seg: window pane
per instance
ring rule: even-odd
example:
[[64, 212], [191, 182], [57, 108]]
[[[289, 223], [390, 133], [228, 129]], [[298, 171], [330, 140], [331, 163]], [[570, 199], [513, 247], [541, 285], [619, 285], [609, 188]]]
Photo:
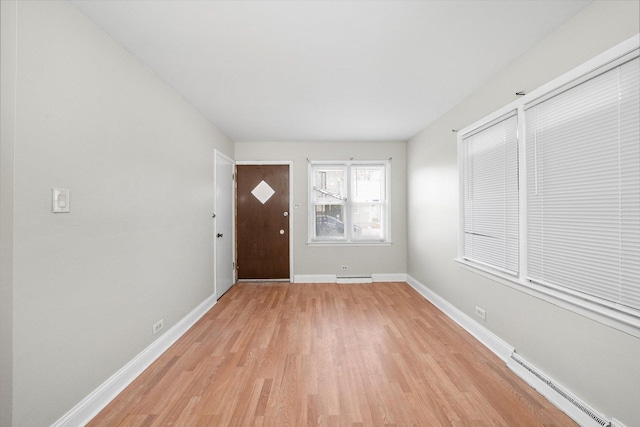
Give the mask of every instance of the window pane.
[[340, 238], [345, 238], [344, 213], [344, 205], [316, 205], [315, 213], [316, 237], [321, 238], [325, 237]]
[[354, 202], [381, 202], [384, 198], [384, 167], [380, 166], [355, 166], [352, 168], [353, 172], [353, 188], [352, 197]]
[[333, 203], [333, 204], [341, 202], [346, 198], [345, 189], [345, 168], [324, 168], [315, 169], [314, 174], [314, 191], [313, 191], [316, 203]]
[[382, 239], [384, 235], [383, 218], [383, 205], [379, 204], [372, 204], [356, 203], [352, 207], [353, 239]]

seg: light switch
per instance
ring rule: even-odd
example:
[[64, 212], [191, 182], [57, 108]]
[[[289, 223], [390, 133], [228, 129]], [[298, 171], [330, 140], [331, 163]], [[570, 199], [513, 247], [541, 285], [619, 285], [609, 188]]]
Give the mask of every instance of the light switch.
[[70, 191], [69, 189], [58, 189], [54, 188], [52, 191], [52, 212], [57, 213], [65, 213], [70, 212], [70, 203], [69, 199]]

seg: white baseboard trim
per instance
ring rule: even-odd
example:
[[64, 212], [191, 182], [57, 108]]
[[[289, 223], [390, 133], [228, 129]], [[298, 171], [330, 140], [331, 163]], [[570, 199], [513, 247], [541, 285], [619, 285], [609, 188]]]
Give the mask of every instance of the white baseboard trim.
[[93, 418], [125, 388], [159, 357], [216, 304], [216, 298], [214, 294], [204, 301], [171, 328], [114, 374], [52, 425], [52, 427], [73, 427], [86, 425]]
[[329, 275], [294, 275], [294, 283], [336, 283], [337, 279], [336, 275], [327, 274]]
[[[323, 274], [319, 275], [294, 275], [294, 283], [338, 283], [338, 276], [330, 274]], [[393, 274], [372, 274], [371, 278], [373, 282], [407, 282], [407, 274], [399, 273]]]
[[[511, 370], [542, 395], [550, 402], [580, 425], [584, 427], [626, 427], [623, 423], [613, 418], [609, 419], [595, 410], [587, 403], [583, 402], [568, 389], [564, 389], [559, 385], [555, 384], [544, 372], [527, 362], [515, 353], [515, 349], [488, 330], [423, 284], [408, 274], [406, 282], [425, 298], [477, 339], [486, 347], [502, 359]], [[531, 371], [516, 361], [522, 360], [531, 370]], [[605, 424], [598, 422], [596, 418], [604, 420]]]
[[509, 345], [497, 336], [479, 324], [477, 322], [423, 284], [407, 274], [407, 283], [444, 313], [477, 339], [506, 363], [515, 349]]
[[624, 424], [617, 420], [613, 418], [611, 420], [611, 426], [609, 427], [627, 427]]
[[547, 376], [521, 357], [515, 354], [507, 361], [507, 366], [517, 375], [538, 392], [582, 427], [600, 427], [614, 425], [605, 416], [599, 413], [587, 403], [582, 401], [571, 392]]
[[407, 282], [407, 274], [403, 273], [397, 273], [395, 274], [372, 274], [373, 283], [374, 282]]
[[338, 276], [336, 282], [338, 284], [358, 284], [373, 283], [371, 276], [363, 276], [359, 277], [355, 276]]

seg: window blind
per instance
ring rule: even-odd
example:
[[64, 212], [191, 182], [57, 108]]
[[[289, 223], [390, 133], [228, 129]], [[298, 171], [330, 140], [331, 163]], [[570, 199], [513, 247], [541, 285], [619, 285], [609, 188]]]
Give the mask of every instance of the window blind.
[[478, 131], [462, 138], [463, 148], [463, 206], [464, 225], [463, 257], [468, 260], [486, 265], [517, 276], [519, 268], [519, 222], [517, 118], [516, 111], [482, 128]]
[[636, 51], [635, 58], [565, 90], [525, 110], [527, 145], [527, 278], [531, 281], [578, 295], [602, 303], [640, 309], [640, 62]]

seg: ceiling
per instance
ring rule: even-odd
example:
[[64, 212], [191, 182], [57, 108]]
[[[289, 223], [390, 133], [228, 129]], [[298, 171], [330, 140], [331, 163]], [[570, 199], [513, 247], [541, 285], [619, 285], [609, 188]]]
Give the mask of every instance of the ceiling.
[[[392, 141], [407, 140], [472, 93], [492, 76], [591, 2], [586, 0], [520, 1], [277, 1], [135, 0], [131, 1], [73, 0], [75, 4], [108, 33], [158, 74], [234, 141]], [[504, 88], [514, 92], [523, 88]]]

